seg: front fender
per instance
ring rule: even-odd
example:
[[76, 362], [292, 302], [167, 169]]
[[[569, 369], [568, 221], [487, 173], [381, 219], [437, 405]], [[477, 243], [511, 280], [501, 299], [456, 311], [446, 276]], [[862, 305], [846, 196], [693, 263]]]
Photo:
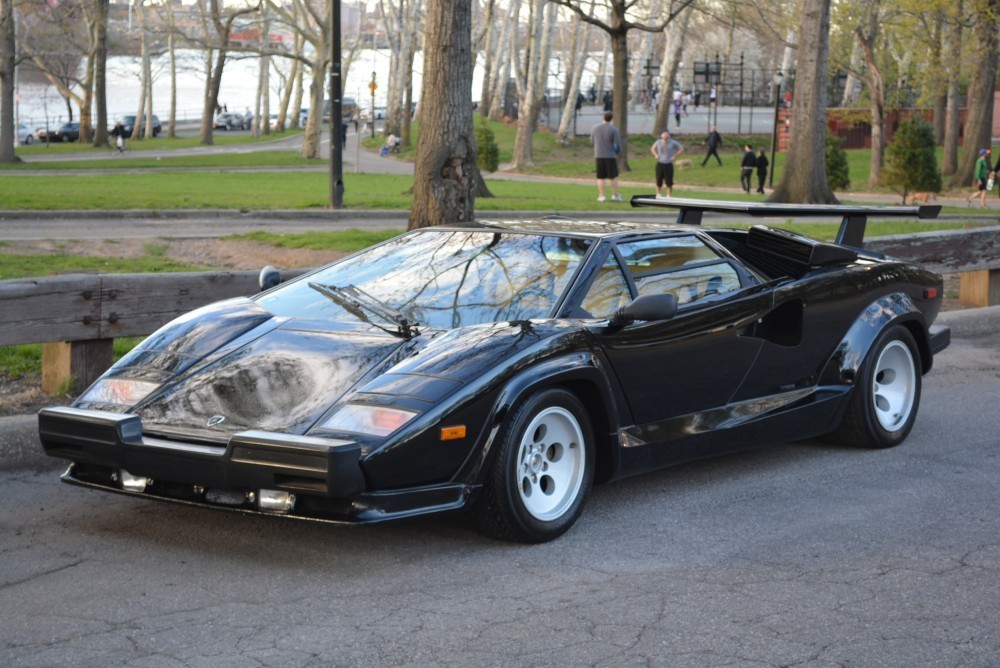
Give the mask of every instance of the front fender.
[[924, 373], [930, 370], [932, 359], [926, 324], [923, 315], [909, 296], [901, 291], [883, 296], [868, 305], [852, 325], [840, 342], [822, 374], [820, 384], [825, 385], [853, 384], [860, 368], [880, 333], [891, 325], [902, 324], [910, 330], [917, 343]]
[[476, 452], [476, 456], [469, 459], [456, 479], [469, 484], [480, 484], [493, 453], [501, 427], [514, 408], [533, 393], [546, 388], [560, 386], [574, 392], [587, 409], [596, 443], [595, 451], [598, 459], [597, 474], [599, 481], [612, 478], [619, 467], [615, 446], [620, 421], [617, 402], [611, 387], [612, 378], [605, 360], [594, 352], [582, 351], [548, 359], [525, 369], [507, 381], [498, 394], [490, 412], [483, 440]]

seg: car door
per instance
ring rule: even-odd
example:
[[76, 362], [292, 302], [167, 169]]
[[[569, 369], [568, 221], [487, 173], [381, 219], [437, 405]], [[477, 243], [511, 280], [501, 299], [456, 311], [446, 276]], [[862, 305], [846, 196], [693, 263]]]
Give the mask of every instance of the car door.
[[670, 430], [695, 428], [699, 415], [727, 404], [749, 371], [762, 345], [759, 338], [747, 335], [756, 321], [771, 308], [771, 290], [747, 278], [736, 262], [711, 248], [693, 233], [618, 243], [580, 305], [596, 317], [607, 314], [608, 301], [623, 290], [627, 301], [642, 294], [672, 293], [678, 298], [678, 311], [672, 319], [654, 322], [636, 322], [616, 330], [597, 324], [591, 329], [615, 371], [636, 426], [668, 427], [667, 422], [684, 415], [689, 417], [670, 426]]

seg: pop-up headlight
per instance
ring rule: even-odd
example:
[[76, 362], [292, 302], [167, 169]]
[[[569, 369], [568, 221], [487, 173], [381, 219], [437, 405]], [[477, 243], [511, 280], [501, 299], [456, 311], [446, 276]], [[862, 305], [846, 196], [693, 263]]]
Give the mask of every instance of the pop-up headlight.
[[126, 378], [106, 378], [98, 381], [80, 398], [80, 402], [115, 404], [127, 406], [132, 406], [139, 402], [160, 386], [160, 383]]
[[383, 437], [387, 436], [403, 426], [417, 416], [417, 412], [395, 408], [354, 404], [349, 404], [342, 407], [321, 426], [327, 429]]

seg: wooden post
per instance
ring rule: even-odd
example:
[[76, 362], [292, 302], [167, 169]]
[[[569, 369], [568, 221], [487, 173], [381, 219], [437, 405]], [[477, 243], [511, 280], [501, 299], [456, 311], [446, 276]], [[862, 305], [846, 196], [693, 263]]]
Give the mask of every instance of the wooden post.
[[43, 343], [42, 390], [49, 394], [55, 395], [69, 392], [75, 396], [83, 391], [111, 366], [113, 359], [113, 339], [100, 339], [83, 341], [48, 343]]
[[1000, 305], [1000, 270], [996, 269], [982, 269], [984, 270], [967, 271], [960, 273], [960, 301], [964, 304], [976, 307], [982, 307]]

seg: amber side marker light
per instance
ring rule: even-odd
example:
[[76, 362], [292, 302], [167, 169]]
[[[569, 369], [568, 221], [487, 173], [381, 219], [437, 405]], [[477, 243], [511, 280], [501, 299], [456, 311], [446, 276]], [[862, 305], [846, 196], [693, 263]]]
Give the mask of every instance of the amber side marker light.
[[441, 429], [441, 440], [444, 441], [462, 439], [466, 437], [466, 426], [464, 425], [445, 427]]

